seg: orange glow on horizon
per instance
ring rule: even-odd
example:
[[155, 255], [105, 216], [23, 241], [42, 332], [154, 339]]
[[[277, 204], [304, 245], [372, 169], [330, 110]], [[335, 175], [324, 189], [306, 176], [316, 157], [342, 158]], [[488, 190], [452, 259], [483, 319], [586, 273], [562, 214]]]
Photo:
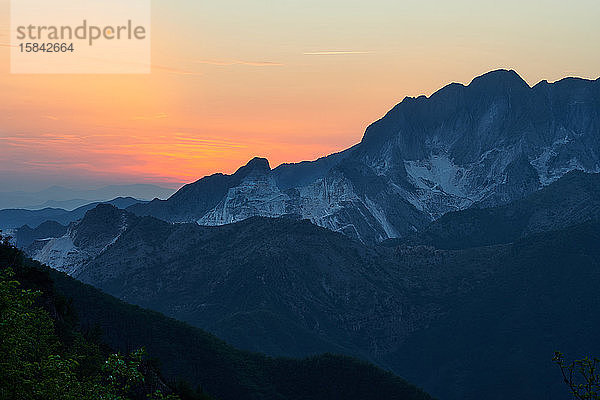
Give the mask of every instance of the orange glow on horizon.
[[[493, 5], [467, 0], [444, 4], [409, 4], [380, 0], [374, 4], [352, 1], [342, 8], [333, 0], [286, 3], [250, 3], [234, 0], [238, 7], [181, 0], [153, 3], [152, 45], [153, 67], [149, 75], [13, 75], [9, 73], [8, 20], [8, 0], [0, 0], [0, 173], [27, 178], [38, 175], [119, 182], [146, 182], [177, 186], [216, 172], [231, 173], [255, 156], [267, 157], [273, 168], [281, 163], [315, 159], [359, 143], [365, 128], [407, 96], [429, 95], [450, 82], [469, 83], [473, 77], [497, 68], [515, 68], [531, 85], [545, 78], [552, 81], [570, 74], [595, 79], [600, 71], [600, 53], [592, 51], [600, 30], [591, 6], [600, 11], [598, 3], [584, 0], [568, 4], [551, 3], [542, 8], [514, 1]], [[578, 21], [561, 31], [550, 21]]]

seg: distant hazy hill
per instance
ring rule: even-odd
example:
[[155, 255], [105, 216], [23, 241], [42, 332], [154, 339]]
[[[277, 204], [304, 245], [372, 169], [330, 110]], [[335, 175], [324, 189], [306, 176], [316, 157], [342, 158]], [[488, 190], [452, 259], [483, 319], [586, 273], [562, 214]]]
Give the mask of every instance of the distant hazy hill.
[[0, 229], [14, 229], [27, 225], [31, 228], [36, 228], [44, 222], [49, 221], [57, 222], [63, 225], [67, 225], [82, 218], [86, 212], [94, 208], [99, 204], [110, 204], [123, 209], [135, 204], [144, 203], [144, 201], [132, 198], [124, 198], [120, 197], [106, 202], [96, 202], [87, 204], [72, 211], [68, 211], [63, 209], [51, 208], [47, 208], [39, 210], [11, 209], [0, 210]]
[[345, 151], [311, 162], [283, 165], [271, 170], [267, 160], [256, 158], [231, 176], [216, 174], [185, 186], [169, 199], [131, 207], [131, 211], [139, 215], [148, 215], [173, 222], [197, 222], [203, 225], [220, 225], [239, 221], [254, 216], [298, 215], [319, 225], [365, 242], [374, 242], [406, 236], [426, 226], [428, 222], [448, 212], [466, 209], [476, 205], [482, 207], [501, 205], [519, 199], [544, 187], [570, 171], [600, 172], [600, 79], [593, 81], [568, 77], [555, 83], [541, 82], [531, 88], [515, 71], [497, 70], [476, 78], [467, 86], [454, 83], [443, 88], [429, 97], [406, 98], [382, 118], [368, 127], [361, 143]]
[[166, 198], [172, 194], [174, 190], [153, 185], [147, 184], [134, 184], [132, 185], [112, 185], [90, 190], [81, 190], [73, 189], [57, 186], [53, 186], [41, 191], [36, 192], [14, 191], [13, 192], [5, 191], [0, 192], [0, 209], [26, 209], [37, 210], [45, 208], [62, 208], [68, 210], [72, 210], [81, 206], [94, 202], [102, 202], [119, 197], [131, 197], [144, 200], [151, 200], [155, 198]]
[[27, 224], [15, 231], [16, 245], [19, 248], [25, 248], [31, 245], [34, 241], [46, 238], [54, 238], [63, 236], [67, 231], [67, 226], [59, 224], [58, 222], [52, 221], [47, 221], [32, 229]]

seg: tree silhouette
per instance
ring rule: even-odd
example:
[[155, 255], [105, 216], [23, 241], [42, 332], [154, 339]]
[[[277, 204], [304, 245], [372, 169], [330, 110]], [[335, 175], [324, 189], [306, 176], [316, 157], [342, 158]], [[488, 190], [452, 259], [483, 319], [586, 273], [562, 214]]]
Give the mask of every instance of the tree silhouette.
[[585, 358], [568, 362], [565, 359], [563, 354], [559, 352], [555, 352], [553, 359], [554, 363], [560, 367], [564, 381], [569, 387], [575, 399], [582, 400], [593, 400], [600, 399], [600, 375], [597, 368], [600, 367], [600, 359], [596, 358]]

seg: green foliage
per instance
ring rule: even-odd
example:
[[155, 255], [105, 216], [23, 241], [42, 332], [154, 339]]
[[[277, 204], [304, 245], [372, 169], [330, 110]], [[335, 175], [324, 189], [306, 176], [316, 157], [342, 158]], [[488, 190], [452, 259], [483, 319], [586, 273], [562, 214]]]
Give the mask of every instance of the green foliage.
[[36, 382], [32, 377], [40, 373], [43, 366], [54, 364], [57, 360], [48, 357], [57, 349], [58, 343], [53, 334], [53, 325], [48, 315], [38, 308], [33, 306], [35, 299], [39, 296], [39, 292], [19, 289], [17, 281], [13, 280], [14, 273], [9, 270], [0, 270], [0, 352], [3, 356], [0, 360], [0, 395], [11, 393], [14, 398], [24, 398], [27, 393], [37, 392]]
[[111, 387], [114, 393], [122, 393], [123, 395], [131, 390], [133, 386], [143, 382], [144, 378], [140, 370], [143, 355], [145, 354], [143, 348], [134, 352], [130, 355], [129, 359], [125, 359], [121, 354], [111, 354], [104, 364], [103, 371], [106, 373], [109, 386]]
[[593, 400], [600, 399], [600, 359], [587, 357], [579, 360], [574, 360], [570, 362], [566, 361], [563, 354], [556, 351], [552, 361], [558, 365], [561, 371], [565, 384], [567, 384], [574, 398], [580, 400]]
[[[45, 310], [36, 304], [42, 292], [21, 288], [11, 269], [3, 268], [0, 272], [0, 359], [0, 399], [76, 400], [85, 399], [127, 400], [137, 387], [144, 382], [144, 376], [141, 371], [145, 353], [143, 349], [137, 351], [126, 357], [119, 354], [111, 354], [102, 366], [98, 361], [101, 353], [97, 345], [86, 341], [82, 335], [76, 335], [72, 345], [67, 348], [59, 339], [55, 332], [53, 321]], [[175, 400], [178, 396], [166, 395], [158, 390], [147, 399], [160, 400]]]

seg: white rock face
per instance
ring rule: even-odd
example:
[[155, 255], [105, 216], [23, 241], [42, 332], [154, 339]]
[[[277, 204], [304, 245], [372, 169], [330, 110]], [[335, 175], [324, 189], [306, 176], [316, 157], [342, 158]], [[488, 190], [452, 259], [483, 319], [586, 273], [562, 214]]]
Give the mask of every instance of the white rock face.
[[80, 268], [116, 242], [129, 225], [127, 213], [110, 206], [103, 205], [91, 211], [81, 220], [71, 224], [68, 229], [66, 234], [61, 237], [41, 239], [36, 241], [25, 250], [29, 256], [38, 261], [62, 272], [72, 275], [76, 275], [81, 272]]
[[53, 268], [71, 275], [76, 272], [79, 266], [90, 260], [92, 256], [74, 245], [70, 236], [67, 234], [59, 238], [50, 238], [37, 241], [36, 246], [40, 246], [39, 249], [30, 254], [34, 259]]
[[[485, 150], [476, 162], [460, 165], [456, 163], [454, 157], [439, 144], [430, 146], [428, 157], [418, 160], [403, 160], [402, 165], [406, 173], [406, 181], [394, 179], [396, 171], [389, 151], [385, 151], [382, 158], [366, 160], [366, 164], [375, 175], [385, 181], [385, 198], [380, 192], [359, 191], [353, 182], [354, 177], [338, 171], [334, 171], [307, 184], [283, 190], [279, 187], [272, 171], [249, 174], [240, 184], [229, 189], [226, 196], [211, 210], [197, 219], [197, 224], [211, 226], [234, 223], [253, 216], [278, 217], [285, 215], [295, 215], [331, 230], [344, 233], [359, 240], [383, 240], [402, 236], [407, 227], [400, 228], [391, 217], [395, 212], [394, 206], [386, 203], [386, 199], [396, 197], [413, 206], [416, 211], [425, 215], [426, 220], [436, 219], [448, 212], [462, 210], [489, 199], [496, 195], [499, 200], [494, 200], [495, 204], [519, 198], [519, 193], [499, 195], [509, 183], [519, 188], [514, 179], [530, 179], [524, 184], [533, 185], [533, 191], [553, 182], [568, 172], [574, 170], [599, 172], [585, 167], [574, 157], [565, 162], [549, 164], [559, 153], [563, 141], [559, 141], [526, 164], [536, 176], [521, 178], [519, 158], [524, 156], [518, 146], [497, 147]], [[412, 224], [410, 230], [419, 229]]]
[[427, 159], [416, 161], [405, 161], [404, 165], [410, 182], [415, 188], [411, 191], [404, 193], [405, 198], [418, 209], [436, 219], [448, 212], [466, 209], [483, 200], [501, 185], [506, 183], [506, 169], [518, 156], [509, 149], [502, 149], [494, 148], [484, 152], [477, 162], [461, 166], [455, 164], [453, 159], [447, 154], [440, 154], [439, 150], [432, 151]]
[[[230, 188], [225, 198], [215, 207], [196, 222], [201, 225], [214, 226], [238, 222], [252, 216], [277, 217], [288, 214], [307, 219], [318, 225], [334, 231], [357, 230], [354, 226], [346, 221], [338, 214], [348, 207], [355, 203], [364, 204], [363, 200], [356, 194], [351, 183], [342, 177], [332, 178], [321, 178], [310, 184], [296, 189], [290, 193], [285, 193], [280, 190], [271, 174], [254, 174], [245, 178], [240, 185]], [[377, 207], [371, 201], [369, 207]], [[382, 212], [378, 210], [378, 215], [383, 218]], [[388, 228], [393, 232], [393, 227]]]
[[447, 155], [432, 155], [427, 159], [419, 161], [405, 161], [404, 165], [410, 181], [416, 188], [406, 198], [418, 209], [426, 212], [433, 217], [438, 217], [446, 212], [467, 208], [482, 198], [482, 194], [474, 191], [469, 178], [470, 170], [466, 168], [455, 165]]
[[288, 196], [280, 191], [272, 177], [267, 175], [252, 174], [251, 176], [246, 177], [240, 185], [229, 189], [227, 195], [218, 205], [197, 221], [199, 225], [213, 226], [233, 223], [253, 216], [276, 217], [286, 214], [286, 205], [290, 200]]
[[360, 198], [355, 192], [351, 183], [342, 177], [327, 177], [317, 180], [311, 184], [298, 189], [300, 199], [297, 211], [304, 219], [308, 219], [315, 224], [337, 232], [343, 232], [349, 230], [356, 232], [357, 229], [352, 222], [345, 219], [340, 215], [346, 207], [352, 207], [362, 202]]
[[486, 207], [504, 204], [525, 197], [573, 170], [600, 172], [600, 80], [567, 79], [551, 84], [544, 81], [532, 88], [513, 71], [497, 70], [474, 79], [469, 85], [451, 84], [428, 97], [407, 98], [369, 127], [360, 143], [342, 152], [311, 162], [282, 165], [272, 171], [266, 159], [255, 159], [230, 176], [219, 175], [205, 178], [183, 189], [166, 202], [140, 206], [139, 215], [152, 215], [171, 222], [195, 221], [203, 225], [229, 224], [254, 216], [276, 217], [286, 215], [294, 215], [365, 242], [405, 236], [447, 213], [475, 206]]
[[569, 153], [568, 145], [577, 138], [571, 137], [567, 131], [564, 136], [554, 141], [550, 146], [543, 148], [541, 152], [531, 163], [539, 174], [541, 184], [546, 186], [554, 182], [567, 173], [573, 170], [579, 170], [596, 173], [600, 172], [600, 165], [595, 168], [588, 168], [574, 155], [567, 160], [555, 162], [562, 154]]

